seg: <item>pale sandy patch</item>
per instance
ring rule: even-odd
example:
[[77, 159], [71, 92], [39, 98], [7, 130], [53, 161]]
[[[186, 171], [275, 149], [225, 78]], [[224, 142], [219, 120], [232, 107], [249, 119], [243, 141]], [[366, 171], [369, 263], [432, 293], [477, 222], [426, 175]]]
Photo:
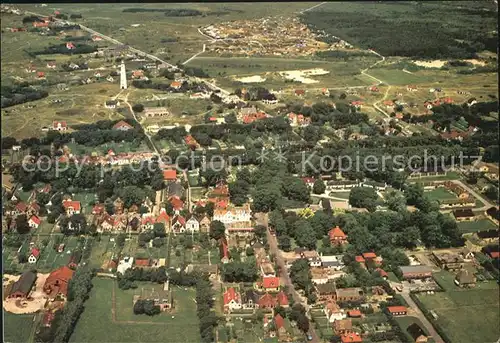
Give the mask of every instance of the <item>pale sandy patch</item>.
[[295, 70], [279, 72], [280, 75], [285, 78], [291, 80], [298, 81], [306, 84], [317, 83], [320, 81], [318, 81], [306, 76], [314, 76], [330, 74], [328, 73], [330, 72], [321, 68], [314, 68], [316, 69], [299, 70]]
[[444, 66], [447, 61], [445, 60], [435, 60], [431, 61], [411, 61], [418, 66], [421, 66], [427, 68], [440, 68]]
[[[33, 313], [43, 309], [47, 301], [48, 297], [43, 291], [43, 286], [49, 274], [42, 274], [38, 273], [37, 276], [36, 282], [29, 297], [33, 299], [28, 300], [26, 299], [21, 300], [17, 299], [5, 299], [3, 302], [3, 307], [6, 311], [17, 314], [22, 314]], [[5, 286], [9, 283], [12, 283], [18, 280], [21, 276], [6, 275], [3, 276], [3, 286]]]
[[463, 60], [470, 63], [474, 65], [483, 66], [487, 65], [486, 64], [486, 62], [481, 60], [473, 59], [469, 59], [467, 60]]
[[243, 83], [258, 83], [266, 81], [266, 79], [259, 75], [253, 75], [255, 76], [243, 77], [235, 80], [242, 82]]

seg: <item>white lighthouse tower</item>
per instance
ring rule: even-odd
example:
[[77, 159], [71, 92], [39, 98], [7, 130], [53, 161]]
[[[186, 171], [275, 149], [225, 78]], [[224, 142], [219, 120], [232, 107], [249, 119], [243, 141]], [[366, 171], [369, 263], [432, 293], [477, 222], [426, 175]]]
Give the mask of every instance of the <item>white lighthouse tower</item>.
[[122, 60], [120, 68], [120, 89], [127, 89], [127, 85], [126, 72], [124, 61]]

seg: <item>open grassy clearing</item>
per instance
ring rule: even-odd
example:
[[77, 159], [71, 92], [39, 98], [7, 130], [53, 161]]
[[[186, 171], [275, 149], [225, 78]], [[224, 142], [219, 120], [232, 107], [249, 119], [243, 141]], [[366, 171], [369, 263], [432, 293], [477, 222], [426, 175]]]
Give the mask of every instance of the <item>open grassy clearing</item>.
[[[428, 310], [432, 310], [438, 315], [437, 322], [444, 330], [453, 342], [462, 343], [478, 343], [493, 342], [498, 339], [499, 332], [497, 325], [500, 319], [498, 308], [499, 304], [498, 291], [498, 285], [494, 285], [496, 288], [486, 289], [480, 289], [460, 290], [441, 292], [437, 292], [433, 295], [429, 295], [422, 293], [417, 296]], [[488, 284], [495, 284], [493, 281]]]
[[435, 189], [424, 193], [432, 200], [447, 200], [456, 199], [457, 197], [455, 194], [443, 187], [439, 187]]
[[[12, 136], [19, 139], [23, 138], [40, 136], [42, 126], [51, 126], [54, 120], [66, 121], [69, 126], [76, 124], [89, 123], [101, 120], [115, 120], [125, 117], [115, 110], [104, 108], [104, 102], [119, 92], [118, 85], [107, 83], [97, 83], [88, 85], [70, 86], [70, 91], [49, 91], [49, 97], [29, 103], [29, 104], [37, 106], [33, 108], [26, 108], [27, 104], [16, 105], [3, 110], [1, 120], [2, 128], [1, 132], [3, 136]], [[57, 99], [63, 100], [59, 105], [52, 102]]]
[[3, 310], [4, 341], [14, 343], [24, 343], [29, 341], [30, 336], [32, 329], [35, 315], [31, 314], [22, 315], [18, 314], [14, 314]]
[[485, 231], [498, 228], [496, 224], [494, 224], [491, 220], [487, 219], [482, 219], [478, 220], [469, 222], [460, 222], [457, 224], [459, 229], [462, 233], [469, 233], [481, 231]]
[[[102, 337], [106, 337], [106, 341], [113, 342], [194, 342], [199, 340], [196, 312], [196, 305], [193, 300], [195, 293], [192, 289], [185, 290], [174, 286], [174, 301], [177, 308], [174, 314], [162, 313], [154, 317], [133, 315], [132, 304], [133, 294], [139, 290], [121, 291], [115, 284], [114, 280], [94, 278], [94, 285], [89, 298], [85, 304], [86, 308], [79, 320], [69, 342], [102, 342]], [[116, 299], [116, 319], [112, 317], [113, 297], [113, 291]], [[151, 283], [143, 286], [154, 287]]]

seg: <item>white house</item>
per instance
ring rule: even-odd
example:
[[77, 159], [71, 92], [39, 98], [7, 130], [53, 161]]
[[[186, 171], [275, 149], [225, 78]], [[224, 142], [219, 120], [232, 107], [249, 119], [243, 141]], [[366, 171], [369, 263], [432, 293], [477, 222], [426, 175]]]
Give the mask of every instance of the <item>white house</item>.
[[347, 316], [345, 312], [335, 303], [334, 302], [330, 302], [325, 306], [324, 311], [325, 314], [328, 319], [329, 322], [332, 323], [337, 320], [341, 320], [347, 318]]
[[194, 216], [190, 216], [192, 217], [188, 219], [185, 224], [185, 228], [187, 232], [199, 232], [200, 228], [200, 224], [197, 219]]
[[247, 203], [246, 205], [225, 210], [226, 209], [215, 210], [214, 213], [213, 220], [217, 220], [220, 221], [226, 225], [232, 224], [238, 222], [247, 222], [251, 220], [251, 212], [250, 207]]
[[40, 218], [34, 215], [28, 220], [29, 227], [34, 228], [38, 228], [41, 222]]
[[336, 255], [332, 256], [321, 256], [320, 258], [322, 267], [338, 271], [342, 270], [345, 266], [342, 259], [343, 259], [343, 255]]
[[121, 273], [122, 275], [126, 272], [125, 271], [133, 267], [133, 257], [125, 257], [121, 260], [120, 260], [117, 268], [117, 272]]
[[239, 293], [232, 287], [229, 287], [223, 296], [224, 304], [224, 309], [226, 312], [241, 309], [242, 305], [241, 301], [241, 297]]
[[36, 263], [40, 255], [40, 251], [38, 249], [34, 248], [31, 251], [30, 256], [28, 258], [28, 263], [32, 264]]
[[79, 214], [81, 209], [81, 205], [79, 201], [76, 201], [66, 200], [61, 203], [66, 211], [67, 215], [70, 216], [74, 214]]

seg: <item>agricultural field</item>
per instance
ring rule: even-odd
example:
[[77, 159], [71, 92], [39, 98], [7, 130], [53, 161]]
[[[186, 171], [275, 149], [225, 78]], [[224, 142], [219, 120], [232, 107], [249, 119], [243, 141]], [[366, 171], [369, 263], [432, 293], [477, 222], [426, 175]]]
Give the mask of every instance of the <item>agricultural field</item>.
[[31, 314], [22, 315], [18, 314], [14, 314], [3, 310], [3, 319], [4, 337], [4, 341], [7, 342], [17, 343], [28, 342], [31, 336], [35, 318], [35, 315]]
[[489, 286], [466, 290], [458, 290], [455, 285], [455, 290], [447, 289], [446, 292], [437, 292], [433, 295], [421, 294], [417, 295], [418, 299], [422, 302], [426, 309], [434, 311], [438, 317], [436, 321], [442, 327], [446, 334], [453, 342], [462, 343], [476, 343], [493, 342], [498, 339], [499, 334], [497, 325], [500, 319], [498, 311], [499, 302], [498, 293], [498, 285], [494, 282], [487, 282]]
[[469, 222], [468, 221], [462, 222], [457, 223], [459, 230], [463, 233], [471, 233], [481, 231], [485, 231], [498, 228], [491, 220], [487, 219], [480, 219], [478, 220], [473, 221]]
[[[102, 337], [111, 342], [184, 342], [188, 343], [198, 341], [199, 339], [197, 327], [196, 305], [193, 300], [195, 296], [195, 291], [191, 289], [184, 290], [178, 287], [173, 287], [174, 301], [176, 308], [172, 314], [164, 313], [151, 317], [145, 315], [137, 316], [133, 314], [133, 296], [138, 290], [121, 291], [115, 284], [114, 280], [94, 278], [94, 285], [89, 298], [85, 304], [85, 310], [79, 320], [69, 342], [102, 342]], [[154, 283], [140, 284], [140, 287], [155, 287]]]

